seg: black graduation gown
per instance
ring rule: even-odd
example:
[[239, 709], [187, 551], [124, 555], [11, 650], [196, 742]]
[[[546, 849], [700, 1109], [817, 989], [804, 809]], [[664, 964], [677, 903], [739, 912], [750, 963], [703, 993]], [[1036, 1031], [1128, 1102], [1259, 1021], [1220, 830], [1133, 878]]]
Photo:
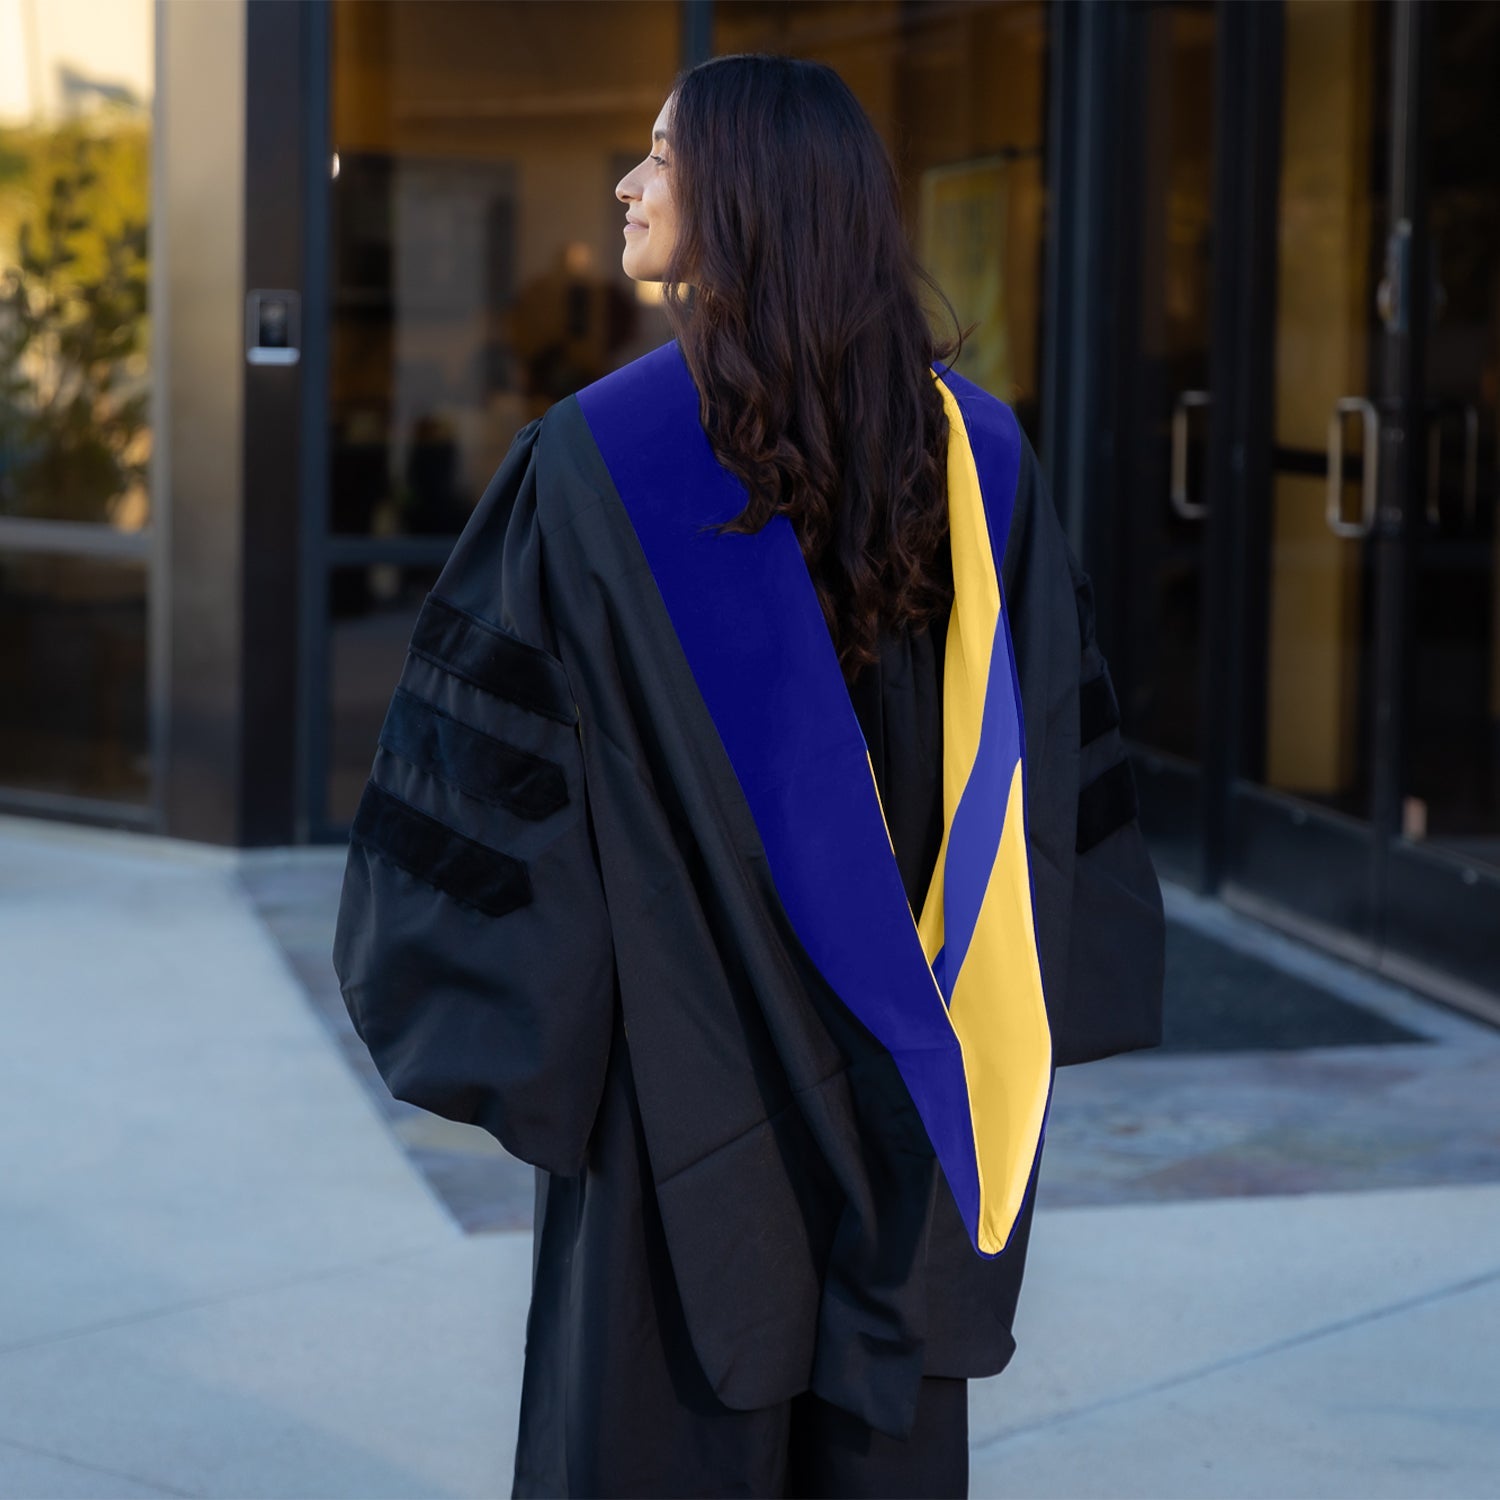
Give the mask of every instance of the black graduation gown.
[[[807, 1475], [791, 1449], [804, 1429], [818, 1430], [802, 1407], [734, 1411], [716, 1400], [693, 1355], [652, 1190], [649, 1161], [623, 1030], [616, 1024], [600, 1112], [584, 1172], [566, 1179], [538, 1171], [534, 1283], [516, 1469], [516, 1495], [605, 1494], [673, 1495], [834, 1493], [796, 1487]], [[884, 636], [880, 661], [864, 669], [851, 686], [851, 697], [869, 748], [904, 885], [914, 907], [925, 892], [942, 836], [942, 651], [946, 619], [925, 630]], [[939, 1192], [934, 1160], [927, 1209], [925, 1374], [960, 1378], [999, 1372], [1015, 1350], [1009, 1327], [1018, 1300], [1030, 1221], [1030, 1199], [1010, 1248], [995, 1261], [977, 1258], [950, 1198]], [[966, 1411], [960, 1392], [941, 1396], [918, 1436], [928, 1449], [910, 1465], [921, 1482], [902, 1487], [900, 1466], [881, 1453], [863, 1471], [874, 1484], [858, 1493], [935, 1495], [961, 1492], [942, 1487], [943, 1475], [966, 1470]]]
[[[352, 1018], [394, 1095], [489, 1130], [512, 1152], [540, 1167], [534, 1300], [517, 1482], [521, 1493], [736, 1493], [746, 1471], [717, 1414], [769, 1412], [807, 1391], [898, 1438], [917, 1421], [920, 1377], [989, 1375], [1007, 1362], [1030, 1203], [1004, 1256], [986, 1260], [972, 1250], [895, 1065], [822, 979], [784, 917], [746, 804], [608, 470], [572, 397], [518, 435], [421, 613], [353, 831], [333, 957]], [[1028, 748], [1026, 833], [1055, 1062], [1061, 1065], [1153, 1043], [1159, 1035], [1162, 927], [1159, 894], [1139, 830], [1108, 677], [1093, 639], [1087, 582], [1073, 564], [1027, 449], [1003, 571]], [[881, 672], [853, 692], [909, 896], [932, 861], [932, 739], [938, 678], [932, 640], [887, 641]], [[703, 1414], [668, 1443], [641, 1443], [640, 1417], [656, 1405]]]

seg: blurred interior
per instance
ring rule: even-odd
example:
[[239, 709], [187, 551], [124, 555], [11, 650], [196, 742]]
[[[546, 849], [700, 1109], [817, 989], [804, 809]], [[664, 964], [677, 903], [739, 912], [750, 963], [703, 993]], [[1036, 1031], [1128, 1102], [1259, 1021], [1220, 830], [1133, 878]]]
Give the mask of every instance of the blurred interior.
[[[649, 148], [649, 129], [679, 67], [682, 8], [665, 0], [584, 0], [563, 6], [435, 0], [340, 0], [333, 8], [334, 265], [329, 528], [334, 535], [431, 537], [457, 534], [516, 431], [554, 402], [670, 337], [656, 288], [632, 283], [620, 269], [622, 211], [612, 189]], [[972, 334], [959, 368], [1010, 401], [1034, 431], [1039, 361], [1046, 28], [1043, 3], [909, 5], [852, 0], [746, 2], [717, 8], [716, 51], [776, 50], [828, 61], [850, 82], [896, 155], [912, 235]], [[351, 818], [413, 618], [435, 568], [397, 561], [335, 569], [328, 580], [332, 626], [328, 815], [337, 822]]]

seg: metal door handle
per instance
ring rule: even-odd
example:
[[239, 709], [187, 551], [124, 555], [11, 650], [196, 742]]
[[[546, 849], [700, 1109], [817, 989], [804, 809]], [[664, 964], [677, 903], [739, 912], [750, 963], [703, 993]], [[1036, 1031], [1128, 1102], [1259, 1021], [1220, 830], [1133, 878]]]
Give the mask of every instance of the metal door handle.
[[1174, 406], [1171, 425], [1171, 457], [1169, 498], [1173, 509], [1182, 519], [1193, 521], [1202, 520], [1207, 514], [1207, 505], [1190, 501], [1188, 493], [1188, 462], [1189, 410], [1207, 408], [1211, 405], [1211, 392], [1187, 390], [1179, 393]]
[[[1379, 418], [1375, 406], [1365, 397], [1347, 396], [1336, 400], [1328, 425], [1328, 478], [1326, 518], [1330, 530], [1338, 537], [1357, 540], [1370, 535], [1374, 528], [1377, 499]], [[1343, 465], [1343, 418], [1349, 415], [1361, 416], [1363, 429], [1363, 463], [1361, 513], [1359, 521], [1345, 521], [1342, 512]]]

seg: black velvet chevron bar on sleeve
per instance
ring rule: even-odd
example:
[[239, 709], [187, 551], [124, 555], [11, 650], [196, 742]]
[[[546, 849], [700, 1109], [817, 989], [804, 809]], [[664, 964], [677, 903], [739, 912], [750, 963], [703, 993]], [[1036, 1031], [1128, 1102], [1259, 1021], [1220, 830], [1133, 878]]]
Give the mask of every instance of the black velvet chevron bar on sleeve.
[[396, 689], [378, 742], [386, 749], [481, 801], [508, 808], [526, 819], [541, 820], [568, 804], [566, 779], [561, 766], [474, 729], [403, 688]]
[[458, 902], [497, 918], [530, 902], [532, 893], [524, 862], [464, 837], [369, 781], [365, 788], [351, 829], [351, 842], [365, 845]]
[[1092, 780], [1080, 791], [1075, 849], [1078, 854], [1086, 854], [1111, 834], [1133, 821], [1137, 815], [1138, 807], [1134, 776], [1128, 760], [1121, 760]]
[[559, 680], [559, 666], [545, 652], [456, 607], [434, 594], [423, 604], [410, 645], [412, 654], [441, 666], [445, 670], [486, 691], [565, 724], [577, 723], [577, 709], [567, 691], [565, 678]]
[[1101, 736], [1120, 725], [1119, 707], [1109, 673], [1105, 670], [1080, 685], [1080, 747], [1086, 747]]

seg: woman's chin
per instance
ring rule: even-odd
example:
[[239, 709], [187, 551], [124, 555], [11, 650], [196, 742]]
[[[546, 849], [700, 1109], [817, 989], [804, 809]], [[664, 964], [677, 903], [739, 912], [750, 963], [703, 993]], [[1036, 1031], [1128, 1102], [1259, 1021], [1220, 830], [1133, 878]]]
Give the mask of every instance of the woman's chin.
[[624, 273], [633, 280], [642, 282], [661, 281], [661, 268], [653, 264], [651, 258], [641, 253], [644, 248], [628, 244], [624, 248], [621, 262]]

